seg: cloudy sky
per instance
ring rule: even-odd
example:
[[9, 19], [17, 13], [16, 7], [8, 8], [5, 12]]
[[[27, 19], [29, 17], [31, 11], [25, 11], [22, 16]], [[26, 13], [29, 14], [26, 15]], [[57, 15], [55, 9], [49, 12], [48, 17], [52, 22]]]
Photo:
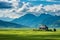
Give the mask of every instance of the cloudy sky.
[[11, 21], [12, 20], [20, 17], [25, 15], [26, 14], [31, 13], [37, 16], [41, 15], [42, 13], [49, 14], [53, 16], [56, 16], [54, 15], [59, 16], [60, 16], [60, 0], [0, 0], [0, 19], [3, 20]]

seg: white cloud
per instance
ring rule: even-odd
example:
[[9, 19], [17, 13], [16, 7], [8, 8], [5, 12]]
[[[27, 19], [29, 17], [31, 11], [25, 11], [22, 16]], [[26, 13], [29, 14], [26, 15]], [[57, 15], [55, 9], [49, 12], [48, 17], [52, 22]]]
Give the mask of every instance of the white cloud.
[[[12, 19], [18, 18], [26, 14], [28, 13], [26, 12], [31, 12], [35, 15], [38, 15], [36, 14], [40, 15], [42, 13], [54, 15], [60, 16], [60, 12], [57, 11], [60, 11], [60, 5], [58, 4], [59, 5], [55, 4], [51, 5], [46, 5], [44, 6], [43, 4], [32, 6], [31, 7], [29, 2], [26, 2], [28, 3], [22, 2], [23, 3], [22, 7], [17, 7], [19, 6], [19, 2], [21, 1], [17, 0], [19, 1], [15, 0], [12, 0], [8, 2], [13, 3], [12, 4], [13, 8], [11, 9], [0, 9], [0, 17], [5, 17], [14, 18]], [[9, 0], [5, 0], [7, 3], [8, 1]], [[51, 0], [50, 0], [48, 1], [53, 1]], [[0, 0], [0, 1], [1, 1], [2, 0]], [[49, 12], [51, 13], [48, 13]]]
[[[41, 3], [41, 5], [35, 6], [29, 8], [28, 12], [31, 12], [35, 14], [37, 13], [38, 15], [42, 13], [48, 14], [60, 16], [60, 11], [59, 13], [60, 9], [60, 5], [58, 4], [59, 5], [56, 4], [43, 6]], [[49, 12], [50, 13], [48, 13], [48, 12]]]
[[56, 0], [41, 0], [43, 1], [54, 2], [60, 2], [60, 1]]
[[52, 0], [45, 0], [48, 1], [54, 1]]
[[[60, 5], [54, 4], [52, 5], [48, 5], [43, 7], [43, 8], [46, 12], [49, 12], [53, 14], [54, 15], [60, 16]], [[48, 13], [48, 14], [49, 14], [50, 13]]]
[[16, 8], [19, 6], [19, 1], [17, 0], [12, 0], [12, 5], [15, 9]]
[[23, 6], [19, 8], [19, 6], [18, 8], [19, 4], [17, 0], [13, 0], [11, 1], [13, 8], [9, 9], [0, 9], [0, 15], [1, 13], [0, 17], [5, 17], [14, 18], [12, 19], [18, 18], [26, 14], [26, 13], [22, 11], [25, 9], [27, 10], [27, 6], [30, 4], [28, 3], [23, 2]]
[[16, 13], [17, 9], [19, 4], [17, 3], [20, 1], [14, 0], [9, 0], [11, 1], [7, 0], [0, 0], [0, 2], [5, 2], [12, 3], [12, 7], [14, 8], [8, 9], [0, 9], [0, 17], [5, 17], [14, 18], [12, 19], [20, 17], [20, 15]]
[[0, 10], [0, 17], [3, 17], [14, 18], [12, 19], [17, 18], [20, 16], [17, 14], [16, 14], [8, 9], [4, 9], [6, 10]]
[[41, 11], [43, 5], [41, 3], [40, 5], [31, 7], [29, 8], [28, 12], [37, 12], [37, 14], [40, 10]]
[[30, 1], [42, 1], [53, 2], [60, 2], [60, 0], [27, 0]]
[[45, 11], [55, 12], [60, 10], [60, 5], [54, 4], [52, 5], [48, 5], [43, 7], [44, 10], [45, 8]]
[[36, 6], [30, 7], [29, 8], [27, 11], [27, 12], [31, 12], [33, 14], [37, 16], [41, 14], [42, 13], [43, 13], [42, 9], [43, 5], [41, 4]]
[[26, 10], [29, 8], [27, 7], [29, 4], [29, 2], [25, 3], [26, 2], [23, 2], [23, 6], [20, 8], [18, 8], [17, 12], [21, 12], [25, 9]]

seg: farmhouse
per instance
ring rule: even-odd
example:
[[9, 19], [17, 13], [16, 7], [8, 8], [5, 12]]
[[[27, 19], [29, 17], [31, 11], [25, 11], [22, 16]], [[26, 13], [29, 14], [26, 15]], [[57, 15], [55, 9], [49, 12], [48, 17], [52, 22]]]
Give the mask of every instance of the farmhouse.
[[44, 25], [42, 25], [38, 28], [40, 29], [33, 29], [33, 31], [52, 31], [50, 32], [54, 31], [55, 33], [56, 29], [55, 28], [53, 29], [49, 29], [48, 26]]
[[38, 28], [41, 30], [48, 30], [48, 27], [46, 25], [42, 25]]

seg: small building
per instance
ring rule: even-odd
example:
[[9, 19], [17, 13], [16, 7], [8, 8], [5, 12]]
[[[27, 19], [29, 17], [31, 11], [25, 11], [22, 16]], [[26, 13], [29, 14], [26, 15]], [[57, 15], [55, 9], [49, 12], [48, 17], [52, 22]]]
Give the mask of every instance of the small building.
[[48, 30], [48, 27], [46, 25], [42, 25], [38, 28], [41, 30]]

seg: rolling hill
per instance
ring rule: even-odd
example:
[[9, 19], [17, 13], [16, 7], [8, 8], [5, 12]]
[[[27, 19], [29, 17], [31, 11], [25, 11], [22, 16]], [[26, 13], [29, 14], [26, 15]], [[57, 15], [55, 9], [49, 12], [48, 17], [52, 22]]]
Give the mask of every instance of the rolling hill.
[[26, 27], [26, 26], [14, 23], [4, 21], [0, 20], [0, 28], [17, 28]]

